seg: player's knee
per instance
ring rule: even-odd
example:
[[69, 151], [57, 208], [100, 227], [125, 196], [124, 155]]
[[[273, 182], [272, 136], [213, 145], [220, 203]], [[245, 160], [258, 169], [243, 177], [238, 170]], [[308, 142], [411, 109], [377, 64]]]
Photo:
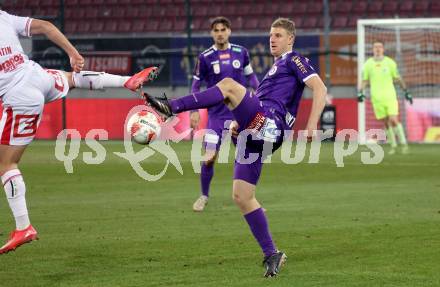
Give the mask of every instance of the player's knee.
[[213, 166], [215, 162], [215, 158], [209, 158], [211, 159], [207, 159], [204, 163], [205, 166], [207, 167], [211, 167]]
[[235, 204], [239, 205], [239, 206], [243, 203], [243, 199], [239, 192], [235, 190], [233, 190], [232, 194], [232, 198]]
[[204, 162], [204, 164], [208, 167], [209, 167], [213, 166], [217, 158], [217, 152], [210, 154]]
[[237, 91], [237, 89], [239, 85], [236, 81], [231, 78], [224, 78], [219, 82], [217, 83], [217, 87], [221, 90], [224, 96], [228, 98], [229, 97], [234, 96]]
[[70, 72], [63, 71], [63, 72], [65, 75], [68, 81], [69, 88], [71, 89], [75, 87], [74, 85], [73, 74], [74, 73]]
[[236, 205], [241, 206], [245, 206], [252, 198], [252, 196], [249, 196], [249, 194], [241, 190], [233, 189], [232, 198]]
[[0, 156], [0, 176], [1, 176], [7, 172], [7, 171], [15, 169], [17, 166], [17, 164], [12, 160], [10, 156]]

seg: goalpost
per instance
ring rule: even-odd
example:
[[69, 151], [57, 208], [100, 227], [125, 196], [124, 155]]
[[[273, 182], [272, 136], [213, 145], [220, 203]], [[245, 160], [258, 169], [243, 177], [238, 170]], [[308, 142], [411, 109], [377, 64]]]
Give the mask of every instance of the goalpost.
[[[440, 17], [430, 19], [379, 19], [357, 20], [357, 36], [358, 86], [362, 79], [362, 67], [366, 60], [372, 56], [372, 47], [373, 41], [378, 40], [384, 42], [385, 54], [396, 61], [400, 73], [414, 99], [413, 106], [405, 102], [402, 90], [396, 85], [399, 104], [399, 116], [406, 133], [409, 142], [435, 142], [440, 143]], [[375, 119], [370, 100], [369, 93], [367, 92], [367, 100], [358, 104], [358, 127], [360, 143], [365, 143], [372, 139], [367, 138], [366, 133], [369, 129], [382, 128], [382, 124]]]

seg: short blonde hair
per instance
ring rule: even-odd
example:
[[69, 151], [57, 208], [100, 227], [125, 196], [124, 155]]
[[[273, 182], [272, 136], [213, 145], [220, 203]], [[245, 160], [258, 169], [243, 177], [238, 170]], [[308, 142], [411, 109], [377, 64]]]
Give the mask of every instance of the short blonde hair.
[[296, 34], [295, 23], [291, 20], [287, 18], [278, 18], [272, 23], [271, 27], [274, 28], [283, 28], [290, 34], [294, 36], [296, 36]]

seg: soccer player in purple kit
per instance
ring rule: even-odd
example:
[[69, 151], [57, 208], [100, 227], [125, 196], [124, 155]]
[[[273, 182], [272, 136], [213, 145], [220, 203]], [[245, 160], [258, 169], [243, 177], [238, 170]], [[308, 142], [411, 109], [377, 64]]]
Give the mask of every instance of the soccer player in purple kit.
[[[243, 131], [251, 133], [246, 142], [245, 150], [246, 154], [253, 153], [259, 154], [258, 160], [250, 164], [240, 163], [238, 156], [235, 161], [233, 185], [233, 199], [240, 209], [264, 255], [265, 277], [276, 276], [286, 258], [285, 254], [277, 249], [270, 233], [265, 213], [255, 197], [255, 191], [263, 163], [264, 157], [264, 143], [273, 142], [272, 152], [282, 145], [285, 130], [291, 130], [296, 116], [300, 100], [305, 86], [311, 88], [313, 95], [313, 102], [306, 128], [307, 137], [310, 141], [315, 131], [324, 106], [327, 89], [307, 58], [292, 50], [295, 37], [295, 26], [293, 21], [285, 18], [279, 18], [272, 23], [270, 33], [270, 50], [275, 59], [275, 62], [260, 84], [254, 96], [241, 85], [230, 78], [225, 78], [214, 86], [202, 92], [171, 100], [165, 97], [154, 97], [144, 92], [146, 103], [168, 117], [184, 111], [207, 107], [223, 102], [227, 105], [232, 112], [235, 119], [230, 128], [233, 134]], [[240, 148], [240, 139], [237, 147]]]
[[[251, 66], [248, 52], [244, 47], [234, 44], [229, 43], [229, 37], [231, 33], [231, 23], [226, 17], [215, 17], [211, 22], [211, 35], [214, 41], [214, 45], [200, 54], [194, 71], [192, 89], [192, 93], [196, 93], [200, 92], [200, 88], [203, 81], [205, 80], [207, 88], [214, 86], [224, 78], [229, 77], [244, 86], [249, 82], [249, 87], [255, 91], [259, 84], [258, 80]], [[214, 174], [214, 165], [222, 140], [222, 132], [225, 128], [225, 122], [233, 120], [233, 115], [223, 103], [219, 103], [208, 108], [208, 122], [207, 129], [211, 132], [205, 133], [203, 145], [205, 150], [205, 162], [202, 163], [200, 179], [201, 185], [201, 196], [193, 203], [193, 210], [197, 212], [203, 211], [208, 201], [210, 188], [210, 184]], [[195, 128], [198, 126], [200, 117], [198, 109], [190, 113], [191, 128]]]

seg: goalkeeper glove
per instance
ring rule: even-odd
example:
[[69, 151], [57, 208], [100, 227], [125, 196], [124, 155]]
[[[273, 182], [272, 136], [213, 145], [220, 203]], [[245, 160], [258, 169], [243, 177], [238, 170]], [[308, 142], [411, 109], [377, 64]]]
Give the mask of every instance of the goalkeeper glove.
[[413, 98], [409, 91], [408, 90], [404, 90], [404, 96], [407, 101], [412, 105], [413, 103]]
[[365, 100], [365, 96], [363, 92], [362, 91], [358, 91], [357, 98], [358, 102], [360, 102], [360, 103], [364, 101]]

